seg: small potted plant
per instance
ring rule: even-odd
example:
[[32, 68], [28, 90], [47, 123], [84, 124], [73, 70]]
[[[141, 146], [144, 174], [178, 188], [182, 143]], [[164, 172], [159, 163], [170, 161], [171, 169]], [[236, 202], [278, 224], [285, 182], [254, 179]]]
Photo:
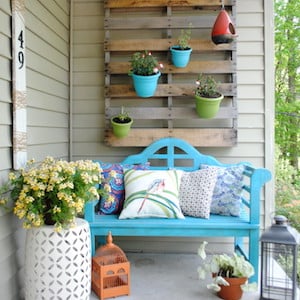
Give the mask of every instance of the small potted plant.
[[202, 74], [200, 74], [196, 82], [196, 87], [194, 91], [196, 104], [196, 110], [199, 117], [204, 118], [212, 118], [217, 114], [221, 102], [224, 97], [222, 93], [218, 91], [218, 86], [215, 80], [212, 76], [205, 76]]
[[121, 112], [117, 115], [116, 115], [111, 118], [111, 122], [113, 130], [114, 135], [119, 138], [122, 138], [127, 136], [130, 130], [131, 126], [133, 122], [133, 119], [129, 116], [128, 112], [125, 111], [123, 106], [122, 105]]
[[133, 77], [133, 84], [136, 92], [138, 96], [145, 98], [153, 96], [156, 90], [158, 80], [161, 74], [160, 69], [163, 69], [163, 64], [158, 62], [158, 60], [153, 56], [151, 52], [145, 50], [145, 51], [141, 52], [137, 52], [133, 54], [130, 60], [131, 66], [129, 71], [129, 75]]
[[[238, 300], [242, 298], [243, 291], [255, 291], [257, 288], [257, 284], [253, 283], [249, 284], [248, 280], [254, 273], [254, 269], [252, 265], [242, 256], [238, 255], [235, 253], [231, 255], [223, 254], [218, 254], [212, 255], [210, 260], [199, 267], [198, 269], [199, 279], [205, 279], [207, 274], [212, 277], [212, 283], [207, 285], [207, 288], [213, 290], [217, 292], [219, 297], [225, 300]], [[207, 256], [206, 255], [205, 248], [208, 242], [204, 241], [200, 246], [198, 250], [198, 255], [205, 261]]]
[[192, 51], [192, 49], [189, 44], [189, 42], [191, 38], [191, 26], [187, 29], [182, 29], [177, 41], [177, 45], [175, 45], [170, 48], [172, 60], [172, 62], [176, 67], [181, 68], [186, 67], [190, 59], [190, 55]]

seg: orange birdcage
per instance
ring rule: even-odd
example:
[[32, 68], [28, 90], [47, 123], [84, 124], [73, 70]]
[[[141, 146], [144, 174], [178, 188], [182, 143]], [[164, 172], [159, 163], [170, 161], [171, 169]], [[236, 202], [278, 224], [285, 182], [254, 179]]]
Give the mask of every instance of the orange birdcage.
[[98, 248], [95, 255], [92, 259], [92, 288], [93, 290], [101, 300], [108, 298], [124, 295], [130, 295], [130, 265], [124, 252], [117, 246], [112, 242], [113, 240], [110, 231], [107, 237], [107, 244]]

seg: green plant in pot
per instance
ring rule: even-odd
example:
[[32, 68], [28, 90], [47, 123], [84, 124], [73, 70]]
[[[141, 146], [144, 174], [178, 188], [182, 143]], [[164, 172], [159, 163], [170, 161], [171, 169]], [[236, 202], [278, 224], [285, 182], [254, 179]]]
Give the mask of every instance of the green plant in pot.
[[158, 80], [161, 74], [160, 70], [163, 68], [163, 64], [158, 62], [158, 60], [154, 57], [150, 51], [146, 51], [141, 52], [137, 52], [133, 54], [130, 60], [131, 66], [128, 74], [133, 77], [133, 85], [137, 95], [144, 98], [151, 97], [154, 95], [157, 87]]
[[177, 41], [177, 45], [175, 45], [170, 48], [172, 60], [172, 62], [176, 67], [181, 68], [185, 67], [189, 64], [190, 57], [192, 50], [191, 46], [189, 44], [191, 37], [191, 23], [188, 29], [182, 29]]
[[231, 255], [225, 254], [216, 254], [212, 255], [210, 260], [206, 261], [207, 256], [205, 248], [208, 242], [204, 241], [200, 246], [198, 250], [198, 254], [204, 262], [198, 269], [199, 279], [205, 280], [207, 274], [212, 277], [212, 283], [208, 284], [207, 288], [218, 292], [219, 297], [226, 300], [240, 300], [244, 291], [257, 291], [257, 283], [248, 283], [248, 279], [254, 274], [254, 268], [244, 257], [235, 253]]
[[212, 76], [207, 76], [200, 74], [196, 82], [196, 87], [194, 91], [196, 104], [196, 110], [199, 117], [204, 118], [212, 118], [218, 113], [221, 101], [223, 100], [224, 96], [218, 89], [218, 86], [215, 80]]
[[132, 117], [129, 116], [128, 112], [125, 111], [123, 106], [122, 105], [121, 112], [117, 115], [116, 115], [111, 118], [111, 122], [113, 130], [114, 135], [119, 138], [122, 138], [127, 136], [130, 130], [133, 121]]

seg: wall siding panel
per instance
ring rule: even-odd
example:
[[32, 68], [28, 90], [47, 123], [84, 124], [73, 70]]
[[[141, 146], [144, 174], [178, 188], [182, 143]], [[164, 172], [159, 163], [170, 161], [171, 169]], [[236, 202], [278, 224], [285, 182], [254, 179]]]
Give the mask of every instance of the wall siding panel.
[[[0, 85], [0, 168], [0, 186], [6, 179], [9, 171], [12, 167], [12, 143], [11, 139], [12, 127], [12, 110], [11, 87], [12, 84], [11, 73], [11, 7], [10, 0], [2, 0], [0, 3]], [[0, 268], [2, 276], [0, 286], [0, 299], [13, 300], [18, 299], [18, 290], [22, 287], [18, 277], [17, 260], [17, 248], [15, 245], [15, 229], [12, 225], [12, 215], [3, 210], [0, 210]]]

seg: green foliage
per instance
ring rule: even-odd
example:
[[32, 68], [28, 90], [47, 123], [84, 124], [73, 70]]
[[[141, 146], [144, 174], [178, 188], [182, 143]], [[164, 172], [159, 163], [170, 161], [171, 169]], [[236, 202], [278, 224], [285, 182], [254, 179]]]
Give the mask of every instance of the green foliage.
[[287, 217], [292, 226], [296, 228], [300, 233], [300, 177], [300, 173], [297, 169], [290, 165], [288, 160], [282, 155], [278, 147], [277, 146], [276, 153], [276, 182], [275, 186], [276, 190], [276, 213], [281, 214]]
[[123, 106], [121, 108], [121, 112], [116, 116], [113, 118], [114, 122], [121, 123], [127, 123], [131, 122], [132, 118], [130, 117], [128, 112], [126, 111], [125, 110]]
[[163, 64], [159, 63], [155, 57], [153, 56], [151, 52], [145, 50], [145, 51], [141, 52], [137, 52], [133, 54], [129, 62], [131, 63], [131, 68], [129, 72], [129, 75], [133, 74], [145, 76], [153, 75], [159, 72], [159, 70], [163, 68]]
[[190, 48], [189, 42], [191, 38], [191, 24], [190, 24], [188, 29], [182, 29], [177, 41], [179, 46], [181, 50], [185, 50]]
[[298, 71], [300, 67], [300, 32], [299, 28], [300, 16], [300, 0], [275, 0], [275, 82], [276, 88], [275, 92], [276, 98], [276, 124], [275, 139], [281, 150], [284, 156], [294, 167], [298, 168], [298, 164], [300, 153], [300, 102], [299, 98], [300, 92], [300, 74]]
[[203, 74], [199, 74], [198, 78], [196, 82], [196, 88], [194, 91], [195, 95], [207, 98], [216, 98], [221, 96], [220, 92], [218, 90], [218, 86], [215, 80], [212, 76], [204, 76]]

